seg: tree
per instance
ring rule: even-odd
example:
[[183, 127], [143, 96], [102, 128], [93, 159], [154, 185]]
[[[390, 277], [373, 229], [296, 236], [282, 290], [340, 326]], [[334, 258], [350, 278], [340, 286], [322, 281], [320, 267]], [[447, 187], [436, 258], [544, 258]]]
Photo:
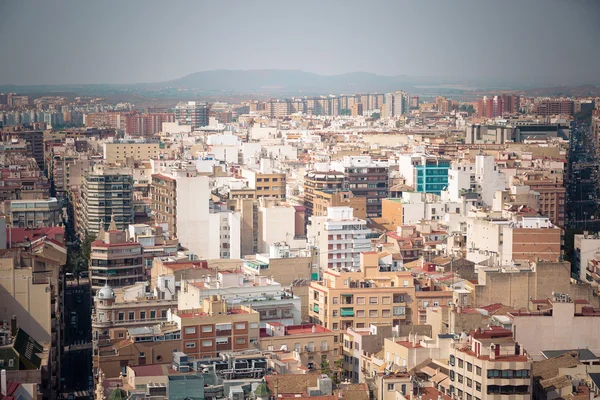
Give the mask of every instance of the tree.
[[380, 113], [373, 113], [372, 115], [371, 113], [371, 117], [373, 120], [377, 120], [380, 119], [381, 115]]
[[90, 260], [91, 250], [91, 246], [92, 242], [96, 240], [96, 235], [92, 233], [90, 233], [86, 231], [85, 235], [81, 244], [81, 255], [83, 259], [87, 262], [91, 261]]

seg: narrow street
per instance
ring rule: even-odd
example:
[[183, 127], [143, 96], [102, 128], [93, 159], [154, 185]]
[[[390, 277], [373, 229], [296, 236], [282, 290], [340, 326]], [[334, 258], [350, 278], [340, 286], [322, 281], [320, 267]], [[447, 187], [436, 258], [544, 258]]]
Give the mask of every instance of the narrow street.
[[62, 378], [63, 392], [87, 391], [93, 389], [92, 366], [91, 323], [91, 311], [92, 307], [90, 293], [90, 288], [88, 280], [81, 279], [78, 286], [76, 281], [72, 282], [68, 282], [65, 293], [65, 345], [63, 361], [63, 370], [66, 374]]

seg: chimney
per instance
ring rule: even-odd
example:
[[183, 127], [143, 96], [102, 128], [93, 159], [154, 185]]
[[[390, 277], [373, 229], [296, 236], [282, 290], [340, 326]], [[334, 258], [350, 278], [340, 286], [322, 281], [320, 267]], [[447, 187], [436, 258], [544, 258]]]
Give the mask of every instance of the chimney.
[[496, 351], [496, 347], [495, 344], [492, 343], [490, 346], [490, 350], [489, 359], [491, 360], [495, 360]]
[[17, 325], [17, 319], [16, 315], [13, 315], [11, 318], [10, 328], [11, 330], [11, 336], [14, 337], [16, 336], [18, 328]]
[[1, 376], [0, 377], [0, 387], [1, 391], [0, 392], [3, 396], [7, 396], [7, 385], [6, 370], [4, 369], [3, 368], [0, 372]]

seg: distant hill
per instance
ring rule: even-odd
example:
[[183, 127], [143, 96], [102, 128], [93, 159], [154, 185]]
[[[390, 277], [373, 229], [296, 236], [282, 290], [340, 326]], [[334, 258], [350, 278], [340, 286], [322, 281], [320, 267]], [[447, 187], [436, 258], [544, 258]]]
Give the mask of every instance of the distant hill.
[[193, 73], [182, 78], [162, 83], [169, 86], [207, 91], [244, 92], [255, 92], [313, 94], [375, 92], [386, 92], [398, 90], [408, 90], [415, 89], [407, 76], [385, 76], [364, 72], [358, 72], [336, 75], [324, 75], [296, 70], [215, 70]]

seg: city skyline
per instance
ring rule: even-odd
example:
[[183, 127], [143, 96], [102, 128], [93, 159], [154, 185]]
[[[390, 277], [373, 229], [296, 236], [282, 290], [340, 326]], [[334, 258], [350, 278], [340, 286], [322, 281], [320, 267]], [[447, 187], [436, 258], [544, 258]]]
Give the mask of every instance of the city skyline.
[[[386, 76], [437, 77], [460, 81], [467, 79], [524, 82], [535, 79], [555, 86], [598, 82], [592, 67], [600, 61], [596, 39], [600, 33], [600, 28], [595, 23], [600, 15], [600, 4], [588, 1], [563, 2], [557, 1], [504, 2], [502, 9], [489, 2], [377, 2], [373, 7], [365, 7], [356, 2], [303, 3], [303, 7], [294, 8], [274, 2], [255, 4], [225, 2], [164, 4], [156, 2], [129, 2], [121, 4], [106, 2], [101, 3], [61, 2], [60, 6], [34, 1], [0, 4], [0, 43], [12, 57], [3, 57], [0, 63], [0, 84], [124, 84], [171, 81], [195, 72], [227, 69], [242, 70], [272, 69], [299, 70], [325, 75], [332, 75], [363, 71]], [[289, 35], [272, 34], [288, 29]], [[28, 26], [17, 35], [11, 34], [24, 26]], [[79, 18], [83, 15], [93, 15], [97, 18]]]

